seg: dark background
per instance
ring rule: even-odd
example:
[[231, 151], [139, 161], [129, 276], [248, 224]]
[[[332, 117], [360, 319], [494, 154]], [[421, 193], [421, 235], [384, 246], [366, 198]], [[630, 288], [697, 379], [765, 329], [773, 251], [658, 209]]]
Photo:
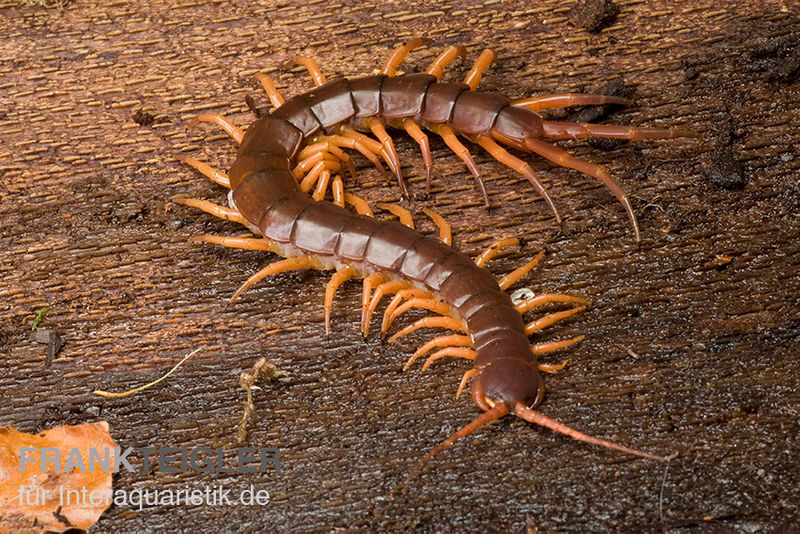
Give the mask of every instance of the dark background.
[[[289, 375], [254, 393], [259, 420], [251, 426], [247, 446], [281, 448], [286, 470], [255, 476], [120, 474], [114, 488], [258, 487], [273, 493], [268, 507], [113, 507], [99, 520], [97, 532], [360, 528], [603, 530], [773, 530], [798, 527], [798, 342], [800, 162], [798, 114], [799, 18], [793, 1], [618, 1], [621, 12], [597, 34], [571, 23], [572, 2], [455, 2], [432, 7], [422, 2], [233, 2], [69, 3], [65, 10], [3, 3], [0, 9], [0, 355], [0, 422], [34, 433], [52, 426], [105, 419], [121, 446], [234, 446], [244, 397], [237, 378], [263, 355]], [[618, 202], [594, 180], [531, 157], [568, 221], [563, 235], [526, 181], [474, 148], [496, 209], [485, 211], [466, 168], [436, 139], [434, 195], [413, 205], [440, 210], [454, 226], [456, 247], [472, 255], [503, 234], [526, 238], [523, 249], [490, 264], [501, 275], [546, 247], [546, 261], [520, 287], [585, 295], [594, 307], [540, 337], [549, 341], [586, 333], [587, 339], [569, 352], [570, 366], [548, 379], [543, 412], [593, 434], [657, 453], [681, 453], [668, 467], [581, 444], [510, 418], [477, 433], [437, 458], [420, 478], [405, 486], [409, 465], [478, 412], [469, 399], [452, 400], [465, 364], [454, 360], [402, 374], [401, 364], [430, 331], [391, 346], [357, 332], [359, 284], [349, 284], [337, 295], [332, 336], [324, 337], [321, 294], [327, 275], [314, 271], [277, 276], [260, 284], [227, 310], [223, 305], [244, 278], [269, 260], [264, 254], [190, 245], [187, 236], [208, 232], [234, 234], [241, 229], [168, 201], [175, 193], [223, 201], [224, 191], [175, 161], [178, 155], [193, 155], [225, 168], [233, 159], [234, 145], [213, 127], [187, 129], [188, 120], [202, 110], [223, 112], [242, 126], [252, 120], [243, 102], [246, 94], [266, 102], [251, 74], [260, 69], [272, 74], [286, 96], [311, 88], [305, 72], [279, 73], [277, 68], [296, 52], [314, 56], [328, 75], [354, 76], [378, 70], [394, 46], [417, 34], [435, 40], [402, 65], [408, 71], [424, 69], [438, 50], [454, 42], [469, 46], [470, 62], [488, 45], [500, 56], [480, 87], [516, 98], [545, 92], [597, 90], [609, 81], [622, 80], [638, 105], [612, 113], [613, 122], [657, 127], [692, 126], [703, 139], [609, 144], [562, 143], [575, 154], [607, 165], [631, 195], [644, 232], [637, 247]], [[397, 186], [356, 154], [359, 175], [346, 186], [372, 202], [397, 200]], [[92, 389], [124, 390], [158, 378], [188, 351], [205, 348], [159, 387], [119, 401], [95, 398]], [[52, 306], [41, 327], [57, 332], [66, 343], [51, 365], [46, 365], [47, 346], [30, 338], [34, 312]], [[418, 147], [400, 134], [396, 145], [413, 189], [422, 190], [424, 178]], [[461, 77], [470, 63], [451, 66], [448, 79]], [[418, 216], [421, 230], [432, 233], [431, 223]]]

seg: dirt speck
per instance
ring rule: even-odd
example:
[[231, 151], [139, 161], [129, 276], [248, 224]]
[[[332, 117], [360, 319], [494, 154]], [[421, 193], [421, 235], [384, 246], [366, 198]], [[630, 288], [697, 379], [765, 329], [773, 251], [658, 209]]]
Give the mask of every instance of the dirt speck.
[[569, 17], [570, 22], [575, 26], [583, 29], [591, 33], [596, 33], [614, 22], [620, 10], [618, 5], [611, 0], [579, 0], [575, 5], [570, 12]]
[[767, 81], [771, 82], [792, 83], [800, 76], [800, 27], [795, 27], [788, 33], [774, 38], [758, 40], [750, 52], [748, 70], [765, 74]]

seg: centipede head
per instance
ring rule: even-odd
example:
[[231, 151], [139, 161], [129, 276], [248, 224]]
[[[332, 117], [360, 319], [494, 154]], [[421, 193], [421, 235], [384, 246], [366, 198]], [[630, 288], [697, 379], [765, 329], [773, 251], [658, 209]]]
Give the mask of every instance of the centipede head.
[[667, 461], [675, 456], [663, 457], [626, 447], [622, 445], [586, 434], [532, 409], [542, 402], [544, 395], [544, 383], [536, 369], [526, 362], [510, 358], [495, 361], [479, 370], [473, 380], [471, 394], [474, 400], [483, 412], [419, 460], [416, 469], [421, 469], [426, 463], [456, 441], [471, 434], [482, 427], [492, 423], [511, 413], [526, 421], [546, 428], [574, 439], [631, 455], [653, 460]]

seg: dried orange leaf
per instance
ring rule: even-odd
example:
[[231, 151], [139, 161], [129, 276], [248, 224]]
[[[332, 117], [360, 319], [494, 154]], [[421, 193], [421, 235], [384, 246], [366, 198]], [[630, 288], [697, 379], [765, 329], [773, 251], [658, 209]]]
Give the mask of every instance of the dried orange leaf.
[[19, 432], [11, 426], [0, 428], [0, 534], [23, 532], [61, 532], [73, 528], [86, 530], [96, 523], [102, 513], [112, 502], [112, 478], [117, 452], [117, 445], [110, 436], [107, 421], [72, 426], [59, 426], [36, 435]]

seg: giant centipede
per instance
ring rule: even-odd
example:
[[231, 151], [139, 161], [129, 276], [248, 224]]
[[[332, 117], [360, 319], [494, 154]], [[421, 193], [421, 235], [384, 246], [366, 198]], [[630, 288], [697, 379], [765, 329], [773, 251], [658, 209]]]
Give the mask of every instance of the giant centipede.
[[[415, 231], [411, 212], [398, 204], [380, 205], [400, 220], [377, 220], [366, 200], [344, 190], [343, 169], [354, 170], [344, 148], [356, 150], [382, 170], [384, 162], [396, 176], [404, 196], [409, 194], [387, 126], [405, 131], [420, 145], [429, 188], [433, 164], [427, 130], [437, 135], [467, 165], [488, 205], [485, 187], [468, 148], [459, 140], [459, 136], [479, 145], [499, 161], [523, 175], [531, 183], [560, 224], [562, 218], [531, 166], [501, 146], [539, 155], [559, 165], [582, 172], [602, 182], [624, 206], [638, 241], [640, 229], [627, 195], [604, 167], [582, 160], [539, 138], [559, 139], [597, 137], [637, 140], [696, 136], [692, 131], [678, 128], [662, 129], [549, 121], [536, 112], [546, 109], [588, 105], [631, 104], [628, 99], [597, 94], [558, 93], [512, 101], [503, 95], [476, 90], [484, 72], [497, 57], [491, 49], [482, 52], [461, 83], [440, 82], [446, 67], [467, 52], [463, 46], [451, 45], [436, 57], [424, 73], [397, 75], [397, 69], [408, 53], [428, 41], [417, 37], [395, 49], [379, 75], [328, 80], [312, 59], [298, 55], [290, 63], [306, 67], [317, 87], [286, 101], [266, 73], [256, 75], [273, 107], [271, 113], [257, 107], [251, 97], [246, 101], [257, 116], [245, 132], [221, 114], [201, 114], [195, 121], [215, 123], [240, 144], [237, 157], [226, 174], [192, 157], [180, 159], [218, 184], [229, 188], [229, 207], [179, 196], [173, 200], [247, 227], [254, 237], [235, 237], [203, 234], [189, 239], [233, 248], [272, 252], [282, 257], [250, 276], [230, 300], [268, 276], [298, 269], [334, 270], [324, 294], [325, 330], [330, 331], [331, 310], [336, 290], [348, 280], [363, 278], [361, 329], [366, 337], [373, 315], [383, 297], [394, 294], [384, 313], [381, 329], [385, 334], [400, 315], [415, 308], [433, 312], [392, 334], [390, 341], [423, 328], [449, 329], [458, 333], [437, 336], [423, 345], [408, 360], [405, 370], [427, 354], [423, 370], [436, 360], [449, 357], [471, 360], [474, 366], [464, 373], [456, 394], [457, 399], [470, 381], [471, 398], [483, 412], [420, 459], [422, 465], [456, 441], [510, 414], [581, 441], [649, 459], [665, 460], [661, 457], [582, 433], [535, 410], [544, 398], [544, 384], [540, 372], [557, 372], [564, 365], [540, 363], [537, 356], [570, 347], [584, 338], [530, 344], [529, 336], [588, 307], [588, 300], [568, 294], [542, 293], [515, 304], [505, 291], [537, 266], [544, 253], [497, 280], [484, 266], [503, 249], [520, 244], [516, 238], [498, 239], [474, 260], [452, 247], [450, 225], [436, 212], [424, 210], [439, 229], [438, 240]], [[571, 307], [525, 323], [523, 314], [554, 303]], [[333, 201], [324, 200], [330, 188]]]

